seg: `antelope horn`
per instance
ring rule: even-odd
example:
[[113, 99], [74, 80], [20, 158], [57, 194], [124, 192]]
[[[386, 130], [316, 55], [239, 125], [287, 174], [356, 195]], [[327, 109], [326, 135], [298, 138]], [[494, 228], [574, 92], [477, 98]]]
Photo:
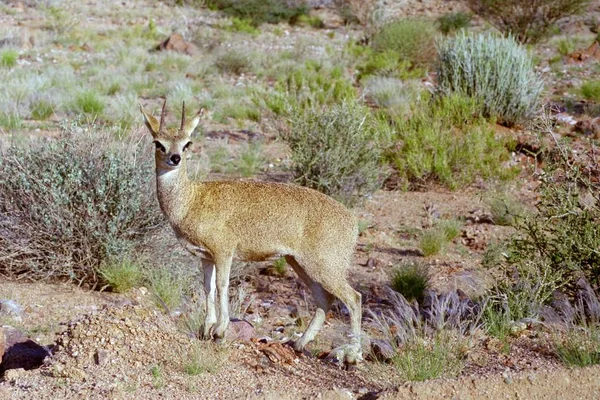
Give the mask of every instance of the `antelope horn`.
[[159, 129], [159, 133], [162, 133], [163, 131], [164, 126], [164, 122], [166, 115], [166, 108], [167, 100], [166, 97], [162, 107], [160, 122]]
[[185, 101], [183, 101], [182, 112], [181, 125], [180, 130], [182, 130], [184, 129], [185, 121]]

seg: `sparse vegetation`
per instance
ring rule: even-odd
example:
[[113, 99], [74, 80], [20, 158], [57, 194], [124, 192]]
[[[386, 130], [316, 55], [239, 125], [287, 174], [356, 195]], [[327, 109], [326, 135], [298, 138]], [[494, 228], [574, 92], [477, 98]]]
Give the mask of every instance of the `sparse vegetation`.
[[452, 93], [460, 93], [478, 100], [483, 115], [498, 119], [498, 121], [510, 126], [528, 119], [538, 112], [538, 104], [543, 85], [541, 78], [535, 73], [532, 59], [524, 48], [519, 45], [512, 37], [505, 38], [497, 37], [491, 34], [460, 34], [453, 38], [438, 42], [439, 63], [438, 72], [438, 93], [443, 96]]
[[590, 0], [539, 0], [534, 2], [525, 0], [468, 0], [467, 3], [471, 10], [486, 20], [506, 35], [512, 35], [523, 43], [535, 43], [549, 36], [555, 23], [561, 19], [582, 12], [590, 4]]

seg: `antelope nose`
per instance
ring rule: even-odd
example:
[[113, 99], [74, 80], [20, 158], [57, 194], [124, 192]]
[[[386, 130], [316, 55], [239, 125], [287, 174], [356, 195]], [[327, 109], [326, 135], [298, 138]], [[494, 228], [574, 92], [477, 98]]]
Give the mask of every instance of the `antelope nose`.
[[173, 154], [172, 156], [171, 154], [170, 160], [174, 165], [178, 165], [179, 164], [181, 160], [181, 156], [178, 154]]

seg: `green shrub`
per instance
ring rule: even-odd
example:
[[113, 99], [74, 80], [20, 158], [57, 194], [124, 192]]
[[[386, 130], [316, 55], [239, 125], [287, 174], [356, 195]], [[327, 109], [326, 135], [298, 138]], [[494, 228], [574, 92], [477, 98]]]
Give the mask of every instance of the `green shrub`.
[[600, 80], [593, 80], [589, 81], [583, 83], [580, 88], [581, 93], [584, 98], [588, 100], [592, 100], [600, 103]]
[[100, 267], [99, 274], [104, 282], [111, 287], [114, 292], [121, 293], [127, 292], [132, 288], [141, 284], [143, 280], [143, 273], [142, 269], [138, 263], [128, 258], [118, 261], [114, 260]]
[[472, 183], [477, 177], [485, 178], [509, 179], [516, 170], [503, 167], [503, 162], [509, 158], [504, 139], [496, 137], [493, 127], [476, 114], [480, 108], [476, 101], [459, 95], [438, 98], [428, 105], [423, 101], [414, 104], [411, 118], [394, 118], [398, 145], [389, 151], [389, 156], [400, 177], [413, 184], [423, 184], [429, 181], [438, 182], [452, 189]]
[[207, 4], [209, 8], [222, 11], [229, 16], [249, 20], [256, 27], [264, 23], [268, 23], [275, 24], [281, 22], [287, 22], [294, 23], [298, 17], [307, 13], [308, 9], [306, 5], [303, 1], [293, 1], [289, 2], [277, 0], [208, 0]]
[[104, 101], [100, 97], [95, 91], [90, 90], [86, 90], [76, 95], [74, 102], [74, 110], [80, 113], [87, 114], [95, 117], [99, 115], [104, 111], [105, 105]]
[[509, 194], [500, 194], [496, 193], [489, 196], [485, 201], [488, 206], [489, 207], [493, 222], [498, 225], [505, 226], [513, 226], [517, 221], [517, 219], [525, 216], [525, 207], [521, 204], [517, 198]]
[[561, 19], [581, 12], [590, 4], [591, 0], [541, 0], [537, 1], [521, 0], [466, 0], [472, 11], [486, 20], [506, 35], [512, 35], [522, 43], [534, 43], [543, 39], [551, 34], [555, 23]]
[[[561, 274], [566, 283], [572, 286], [582, 274], [594, 287], [600, 284], [600, 235], [598, 229], [600, 218], [600, 204], [598, 200], [600, 185], [595, 179], [598, 169], [598, 164], [584, 159], [583, 165], [566, 158], [566, 150], [562, 149], [557, 161], [548, 156], [546, 169], [538, 188], [540, 200], [537, 205], [537, 213], [520, 219], [515, 225], [516, 233], [508, 243], [509, 264], [517, 264], [525, 260], [535, 259], [549, 266], [549, 270], [556, 274]], [[590, 160], [594, 160], [595, 155], [590, 155]]]
[[298, 107], [290, 115], [289, 127], [281, 133], [281, 138], [290, 146], [292, 153], [292, 168], [296, 183], [316, 189], [334, 197], [347, 204], [354, 204], [360, 196], [369, 193], [378, 188], [382, 181], [381, 153], [378, 141], [377, 125], [368, 108], [359, 104], [354, 100], [348, 100], [341, 103], [326, 107]]
[[297, 24], [303, 26], [310, 26], [317, 29], [322, 29], [326, 26], [325, 25], [322, 19], [318, 16], [300, 15], [297, 19]]
[[496, 118], [501, 122], [510, 126], [531, 117], [537, 112], [540, 95], [543, 89], [543, 81], [534, 71], [533, 61], [525, 49], [512, 38], [502, 38], [491, 35], [473, 35], [459, 34], [457, 37], [440, 41], [438, 45], [439, 60], [437, 93], [444, 95], [451, 93], [461, 93], [479, 100], [484, 116]]
[[220, 72], [238, 75], [245, 72], [249, 71], [251, 67], [251, 61], [249, 56], [245, 53], [238, 50], [231, 50], [222, 53], [218, 55], [215, 61], [215, 65]]
[[435, 24], [430, 21], [422, 20], [417, 20], [406, 19], [394, 21], [385, 25], [371, 38], [371, 47], [377, 53], [381, 53], [390, 52], [395, 54], [402, 60], [409, 61], [413, 67], [426, 67], [432, 65], [436, 60], [435, 41], [436, 31]]
[[409, 301], [416, 300], [420, 302], [423, 300], [425, 292], [429, 285], [429, 274], [426, 267], [419, 263], [411, 263], [407, 262], [397, 268], [393, 271], [390, 285], [393, 290], [401, 294]]
[[160, 220], [160, 214], [148, 180], [154, 173], [149, 157], [142, 156], [143, 149], [133, 140], [125, 142], [114, 142], [109, 133], [92, 126], [85, 132], [79, 132], [80, 127], [74, 124], [63, 128], [61, 139], [49, 142], [32, 142], [25, 145], [12, 145], [1, 154], [0, 161], [0, 223], [0, 274], [8, 277], [35, 280], [66, 279], [94, 285], [98, 283], [98, 267], [124, 258], [144, 242], [146, 235], [154, 230]]
[[411, 81], [406, 82], [393, 78], [377, 76], [373, 76], [364, 81], [364, 94], [367, 99], [372, 102], [378, 107], [384, 109], [391, 114], [403, 116], [407, 116], [415, 102], [420, 99], [422, 90], [420, 82]]
[[469, 13], [461, 12], [459, 11], [445, 14], [439, 17], [436, 22], [438, 26], [439, 31], [445, 35], [448, 35], [470, 26], [472, 17]]
[[0, 65], [1, 67], [10, 68], [14, 67], [17, 63], [17, 62], [19, 55], [17, 51], [13, 49], [6, 49], [1, 52], [0, 53]]
[[244, 33], [252, 35], [257, 35], [261, 32], [258, 28], [253, 25], [251, 20], [238, 18], [235, 17], [231, 19], [231, 25], [224, 26], [224, 29], [230, 31]]

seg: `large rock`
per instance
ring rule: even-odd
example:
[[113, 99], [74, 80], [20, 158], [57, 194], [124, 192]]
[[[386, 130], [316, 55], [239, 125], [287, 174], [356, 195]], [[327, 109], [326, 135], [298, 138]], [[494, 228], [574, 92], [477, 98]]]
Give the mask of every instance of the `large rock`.
[[256, 334], [254, 326], [249, 322], [245, 320], [231, 320], [229, 326], [229, 330], [227, 334], [234, 340], [249, 341], [254, 338]]
[[0, 375], [10, 369], [16, 369], [21, 368], [28, 370], [40, 367], [43, 363], [43, 360], [51, 354], [47, 348], [38, 344], [26, 336], [20, 331], [11, 327], [4, 327], [4, 347], [5, 351], [0, 366]]

